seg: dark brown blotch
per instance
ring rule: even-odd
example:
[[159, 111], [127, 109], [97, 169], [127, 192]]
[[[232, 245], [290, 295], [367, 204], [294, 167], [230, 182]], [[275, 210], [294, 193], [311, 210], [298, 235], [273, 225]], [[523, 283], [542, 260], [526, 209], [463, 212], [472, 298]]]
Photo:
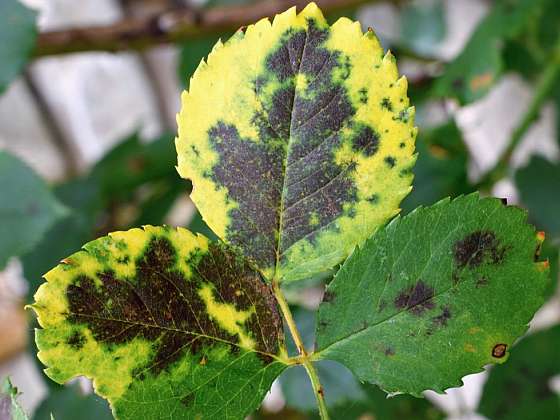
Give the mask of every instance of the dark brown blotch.
[[380, 138], [379, 134], [374, 130], [370, 127], [366, 125], [360, 125], [354, 133], [352, 139], [351, 137], [351, 142], [353, 150], [358, 153], [362, 153], [367, 156], [372, 156], [378, 151]]
[[71, 335], [67, 340], [66, 343], [70, 346], [76, 350], [80, 350], [85, 345], [86, 339], [79, 331], [74, 331]]
[[453, 249], [455, 264], [460, 268], [466, 267], [473, 268], [480, 266], [486, 260], [493, 264], [498, 264], [503, 261], [506, 248], [501, 246], [494, 232], [487, 230], [482, 231], [480, 230], [472, 233], [455, 243]]
[[420, 279], [415, 285], [408, 287], [400, 292], [394, 301], [394, 304], [397, 309], [406, 309], [414, 315], [416, 316], [420, 316], [427, 310], [433, 309], [435, 306], [432, 300], [434, 296], [434, 289]]

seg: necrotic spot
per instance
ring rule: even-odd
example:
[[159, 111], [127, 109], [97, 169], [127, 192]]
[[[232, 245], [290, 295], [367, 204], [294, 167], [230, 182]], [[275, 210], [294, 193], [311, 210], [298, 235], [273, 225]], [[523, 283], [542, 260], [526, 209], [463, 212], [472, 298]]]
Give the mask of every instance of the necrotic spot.
[[379, 147], [379, 142], [380, 138], [379, 134], [370, 127], [366, 125], [360, 125], [357, 130], [353, 134], [351, 141], [352, 147], [354, 151], [358, 153], [362, 153], [368, 157], [374, 155], [377, 151]]
[[396, 158], [395, 158], [392, 156], [386, 156], [384, 160], [387, 165], [389, 168], [393, 168], [396, 164]]
[[398, 309], [405, 309], [418, 316], [422, 315], [426, 310], [433, 309], [435, 305], [432, 300], [434, 293], [434, 289], [421, 280], [420, 280], [413, 286], [411, 286], [400, 292], [394, 301], [395, 307]]
[[468, 235], [464, 238], [456, 242], [453, 249], [455, 261], [456, 265], [460, 268], [467, 266], [473, 268], [481, 265], [485, 260], [489, 260], [492, 264], [498, 264], [503, 260], [505, 252], [505, 248], [500, 246], [495, 234], [492, 231], [487, 230], [483, 231], [476, 231]]

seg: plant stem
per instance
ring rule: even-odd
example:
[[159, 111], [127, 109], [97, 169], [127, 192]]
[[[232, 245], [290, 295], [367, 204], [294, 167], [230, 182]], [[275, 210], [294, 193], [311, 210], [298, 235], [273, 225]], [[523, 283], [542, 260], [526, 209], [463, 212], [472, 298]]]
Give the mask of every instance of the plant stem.
[[[140, 17], [130, 17], [106, 26], [95, 26], [75, 28], [45, 32], [39, 34], [34, 55], [38, 57], [93, 50], [100, 51], [140, 50], [164, 43], [175, 43], [236, 30], [244, 25], [251, 24], [264, 17], [271, 17], [294, 5], [300, 10], [307, 6], [308, 0], [265, 0], [256, 3], [219, 6], [204, 9], [188, 7], [177, 8], [160, 12], [150, 16]], [[316, 0], [324, 13], [328, 13], [355, 7], [368, 3], [379, 2], [379, 0]], [[396, 2], [403, 0], [392, 0]]]
[[274, 294], [290, 331], [292, 337], [300, 355], [297, 359], [305, 368], [311, 381], [313, 391], [317, 402], [320, 415], [322, 420], [329, 420], [329, 417], [324, 396], [324, 391], [316, 370], [309, 356], [313, 355], [308, 354], [298, 330], [294, 319], [288, 304], [282, 292], [277, 279], [273, 279], [272, 284]]
[[547, 100], [554, 85], [560, 75], [560, 38], [556, 41], [556, 45], [549, 62], [543, 71], [535, 89], [535, 93], [530, 104], [528, 109], [520, 123], [513, 132], [509, 143], [506, 149], [494, 167], [483, 178], [477, 185], [477, 189], [487, 189], [507, 175], [507, 172], [512, 155], [515, 149], [522, 139], [527, 131], [538, 117], [543, 104]]

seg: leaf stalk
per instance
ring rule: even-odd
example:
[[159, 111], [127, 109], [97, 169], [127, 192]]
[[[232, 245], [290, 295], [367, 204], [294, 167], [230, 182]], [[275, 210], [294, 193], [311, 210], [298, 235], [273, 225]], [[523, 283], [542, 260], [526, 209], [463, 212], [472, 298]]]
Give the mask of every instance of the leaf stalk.
[[318, 406], [320, 416], [322, 420], [329, 420], [329, 416], [324, 396], [324, 390], [320, 382], [320, 380], [312, 360], [313, 352], [308, 354], [288, 304], [281, 290], [279, 283], [277, 279], [273, 279], [272, 284], [273, 291], [289, 330], [299, 353], [298, 357], [288, 359], [294, 363], [303, 365], [310, 379], [312, 387]]

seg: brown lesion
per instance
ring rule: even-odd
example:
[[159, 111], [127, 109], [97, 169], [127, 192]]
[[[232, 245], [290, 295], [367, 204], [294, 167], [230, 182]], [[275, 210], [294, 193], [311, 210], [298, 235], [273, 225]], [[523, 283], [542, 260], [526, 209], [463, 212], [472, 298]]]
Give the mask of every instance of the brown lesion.
[[[255, 309], [255, 314], [248, 319], [245, 326], [255, 343], [255, 350], [264, 362], [270, 362], [279, 351], [282, 341], [282, 324], [272, 292], [257, 272], [228, 248], [218, 244], [211, 244], [207, 252], [200, 251], [188, 261], [193, 272], [189, 278], [177, 266], [177, 253], [168, 238], [156, 235], [149, 242], [144, 252], [136, 261], [136, 276], [132, 279], [119, 277], [110, 269], [97, 273], [97, 279], [84, 275], [79, 275], [67, 289], [69, 307], [68, 322], [88, 327], [97, 342], [104, 346], [123, 344], [141, 337], [153, 342], [155, 354], [147, 367], [151, 372], [157, 374], [179, 359], [187, 352], [202, 357], [205, 349], [217, 345], [228, 345], [232, 354], [240, 351], [239, 336], [230, 334], [209, 318], [206, 307], [199, 294], [200, 286], [210, 283], [215, 289], [215, 299], [220, 303], [233, 304], [237, 310]], [[74, 346], [80, 343], [71, 336], [67, 343]]]
[[507, 247], [502, 246], [497, 238], [495, 233], [489, 230], [478, 230], [468, 235], [455, 243], [453, 250], [454, 257], [457, 267], [461, 268], [465, 267], [474, 268], [480, 266], [483, 262], [487, 261], [495, 265], [499, 264], [503, 261]]
[[507, 349], [507, 344], [500, 343], [495, 345], [492, 350], [492, 356], [496, 358], [501, 358], [505, 356]]
[[433, 301], [434, 293], [434, 289], [422, 280], [418, 280], [418, 282], [414, 285], [409, 286], [400, 292], [394, 300], [394, 304], [397, 309], [406, 310], [416, 316], [421, 316], [425, 311], [433, 309], [435, 305]]

